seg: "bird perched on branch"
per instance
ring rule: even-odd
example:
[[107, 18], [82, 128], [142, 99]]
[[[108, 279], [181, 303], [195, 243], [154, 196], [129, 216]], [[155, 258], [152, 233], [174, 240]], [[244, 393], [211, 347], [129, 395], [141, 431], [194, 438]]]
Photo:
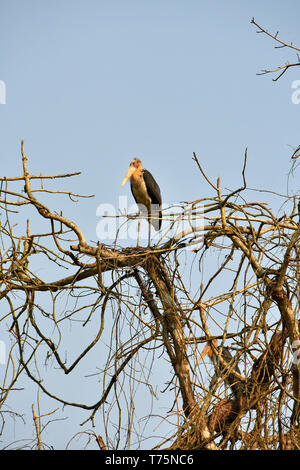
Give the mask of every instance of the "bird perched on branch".
[[217, 341], [213, 338], [212, 342], [215, 347], [221, 354], [224, 363], [220, 364], [217, 360], [215, 363], [213, 359], [217, 359], [214, 350], [210, 344], [211, 343], [206, 344], [197, 362], [200, 363], [203, 358], [208, 354], [209, 358], [214, 362], [215, 367], [221, 375], [226, 374], [226, 381], [236, 399], [240, 398], [244, 391], [244, 384], [238, 379], [234, 373], [235, 372], [240, 375], [241, 374], [239, 368], [236, 363], [233, 368], [233, 372], [226, 373], [228, 369], [232, 367], [233, 359], [231, 354], [228, 348], [224, 346], [218, 347]]
[[[135, 158], [131, 163], [122, 183], [123, 187], [130, 178], [131, 190], [135, 200], [138, 205], [141, 212], [147, 211], [149, 224], [152, 224], [156, 231], [160, 230], [162, 221], [162, 215], [161, 208], [162, 200], [159, 186], [150, 172], [142, 167], [141, 159]], [[150, 242], [150, 227], [149, 229], [149, 244]]]

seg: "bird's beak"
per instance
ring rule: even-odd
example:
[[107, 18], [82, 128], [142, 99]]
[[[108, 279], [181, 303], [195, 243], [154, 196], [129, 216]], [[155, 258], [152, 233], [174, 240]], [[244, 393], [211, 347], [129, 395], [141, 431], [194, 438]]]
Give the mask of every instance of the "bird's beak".
[[131, 176], [132, 176], [136, 169], [135, 167], [130, 166], [122, 182], [121, 186], [124, 186]]
[[211, 346], [207, 343], [203, 349], [197, 361], [197, 365], [198, 364], [203, 360], [206, 355], [210, 353], [211, 349]]
[[[211, 360], [214, 354], [214, 351], [211, 346], [210, 343], [207, 343], [203, 349], [197, 361], [197, 364], [199, 364], [204, 358], [208, 353], [208, 355]], [[212, 340], [213, 345], [217, 348], [218, 344], [217, 340], [215, 339]]]

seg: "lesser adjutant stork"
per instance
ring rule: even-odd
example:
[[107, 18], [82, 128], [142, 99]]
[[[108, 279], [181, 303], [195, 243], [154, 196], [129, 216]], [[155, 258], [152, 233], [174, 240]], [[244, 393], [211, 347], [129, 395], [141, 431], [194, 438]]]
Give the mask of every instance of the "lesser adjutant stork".
[[[217, 342], [214, 338], [211, 342], [212, 342], [215, 350], [221, 353], [222, 363], [215, 362], [214, 365], [218, 370], [220, 374], [226, 375], [226, 381], [230, 388], [235, 398], [239, 399], [244, 392], [244, 384], [238, 378], [241, 374], [240, 369], [236, 363], [233, 368], [233, 372], [228, 371], [232, 366], [233, 360], [232, 356], [228, 348], [224, 346], [219, 347]], [[209, 358], [213, 361], [216, 357], [215, 352], [213, 348], [209, 342], [205, 346], [197, 362], [200, 363], [204, 357], [208, 354]]]
[[150, 172], [142, 167], [141, 159], [135, 158], [131, 163], [122, 183], [123, 187], [130, 178], [131, 188], [132, 193], [137, 204], [142, 212], [147, 211], [149, 224], [149, 245], [150, 243], [150, 228], [152, 224], [156, 231], [160, 230], [162, 221], [162, 216], [161, 207], [162, 201], [160, 189], [157, 183]]

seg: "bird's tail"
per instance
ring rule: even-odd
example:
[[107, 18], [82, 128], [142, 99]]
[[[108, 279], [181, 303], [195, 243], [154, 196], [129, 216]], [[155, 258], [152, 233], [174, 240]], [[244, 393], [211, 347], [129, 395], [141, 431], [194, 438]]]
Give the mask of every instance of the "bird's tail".
[[162, 219], [162, 212], [160, 208], [157, 208], [157, 205], [152, 205], [151, 210], [151, 223], [157, 232], [158, 231], [161, 229]]

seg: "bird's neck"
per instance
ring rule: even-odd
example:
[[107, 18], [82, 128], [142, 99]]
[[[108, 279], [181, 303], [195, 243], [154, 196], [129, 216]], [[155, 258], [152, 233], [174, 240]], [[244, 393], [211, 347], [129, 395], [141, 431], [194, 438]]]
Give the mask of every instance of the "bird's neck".
[[132, 175], [131, 178], [133, 181], [137, 181], [142, 175], [142, 170], [139, 168], [138, 167]]

